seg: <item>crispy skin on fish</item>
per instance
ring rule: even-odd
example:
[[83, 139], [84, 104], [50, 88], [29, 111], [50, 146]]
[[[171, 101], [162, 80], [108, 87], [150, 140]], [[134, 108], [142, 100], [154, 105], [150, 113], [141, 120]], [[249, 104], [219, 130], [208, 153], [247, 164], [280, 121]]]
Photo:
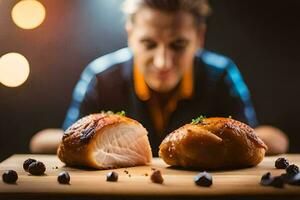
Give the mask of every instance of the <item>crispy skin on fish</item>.
[[169, 134], [162, 142], [160, 146], [159, 155], [167, 164], [174, 166], [209, 169], [236, 168], [254, 166], [260, 163], [264, 157], [267, 147], [260, 138], [257, 137], [253, 129], [247, 125], [238, 121], [228, 118], [207, 118], [196, 124], [187, 124]]
[[116, 114], [101, 113], [97, 114], [92, 114], [79, 120], [66, 130], [58, 149], [57, 154], [61, 161], [72, 166], [85, 166], [100, 169], [104, 169], [144, 165], [151, 162], [152, 157], [151, 148], [149, 143], [146, 129], [138, 122], [127, 117]]

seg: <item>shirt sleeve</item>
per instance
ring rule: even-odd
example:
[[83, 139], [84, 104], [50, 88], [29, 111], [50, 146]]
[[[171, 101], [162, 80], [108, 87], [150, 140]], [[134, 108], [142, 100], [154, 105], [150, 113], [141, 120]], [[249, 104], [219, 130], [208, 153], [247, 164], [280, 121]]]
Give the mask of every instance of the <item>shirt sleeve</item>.
[[71, 103], [66, 115], [66, 117], [63, 124], [63, 130], [65, 130], [79, 119], [84, 116], [94, 113], [98, 111], [98, 106], [99, 104], [97, 80], [96, 76], [90, 77], [88, 79], [85, 73], [83, 73], [80, 79], [74, 89]]
[[257, 127], [258, 123], [255, 111], [251, 100], [250, 93], [237, 67], [233, 61], [229, 60], [228, 59], [228, 63], [225, 69], [222, 79], [220, 83], [219, 91], [217, 92], [219, 96], [220, 105], [222, 106], [223, 113], [226, 113], [226, 115], [231, 116], [235, 119], [239, 120], [248, 124], [253, 127]]

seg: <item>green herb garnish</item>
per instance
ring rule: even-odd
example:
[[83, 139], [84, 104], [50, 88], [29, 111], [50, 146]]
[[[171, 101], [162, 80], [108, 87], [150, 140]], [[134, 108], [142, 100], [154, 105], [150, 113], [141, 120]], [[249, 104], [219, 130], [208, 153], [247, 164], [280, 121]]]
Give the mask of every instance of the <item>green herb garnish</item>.
[[125, 116], [126, 115], [125, 111], [121, 110], [123, 111], [120, 111], [114, 114], [116, 114], [121, 116]]
[[99, 113], [104, 114], [108, 114], [109, 115], [114, 114], [114, 112], [110, 110], [104, 111], [106, 110], [101, 110], [101, 112]]
[[193, 118], [191, 124], [195, 124], [193, 125], [197, 124], [202, 123], [203, 120], [207, 118], [206, 117], [201, 115], [201, 116], [198, 117], [194, 119]]
[[116, 112], [116, 113], [110, 110], [106, 111], [101, 110], [103, 111], [100, 112], [106, 114], [110, 115], [117, 114], [115, 115], [125, 116], [126, 115], [125, 111], [121, 110], [123, 111]]

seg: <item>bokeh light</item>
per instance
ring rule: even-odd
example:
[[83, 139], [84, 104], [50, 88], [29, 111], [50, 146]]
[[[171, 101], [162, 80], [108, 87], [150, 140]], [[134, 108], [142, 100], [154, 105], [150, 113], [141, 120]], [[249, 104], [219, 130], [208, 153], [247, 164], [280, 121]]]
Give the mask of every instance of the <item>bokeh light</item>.
[[15, 24], [21, 28], [26, 29], [32, 29], [37, 27], [44, 21], [46, 14], [45, 7], [39, 2], [35, 0], [23, 0], [19, 2], [13, 7], [11, 15], [13, 20]]
[[0, 82], [4, 85], [8, 87], [15, 87], [19, 86], [25, 82], [29, 76], [30, 68], [29, 64], [26, 58], [22, 55], [18, 53], [10, 53], [3, 55], [0, 59]]

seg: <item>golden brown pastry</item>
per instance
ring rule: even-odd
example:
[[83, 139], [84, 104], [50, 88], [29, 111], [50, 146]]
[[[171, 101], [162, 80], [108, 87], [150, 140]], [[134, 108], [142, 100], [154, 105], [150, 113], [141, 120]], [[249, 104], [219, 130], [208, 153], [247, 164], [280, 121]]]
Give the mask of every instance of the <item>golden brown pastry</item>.
[[57, 153], [60, 160], [68, 165], [84, 166], [102, 169], [125, 167], [140, 165], [144, 165], [150, 162], [152, 158], [151, 148], [149, 143], [146, 129], [141, 124], [134, 120], [118, 114], [108, 113], [101, 113], [97, 114], [92, 114], [81, 119], [66, 130], [58, 149]]
[[208, 169], [237, 168], [257, 165], [264, 157], [267, 147], [260, 138], [258, 138], [252, 128], [245, 124], [230, 118], [202, 118], [199, 123], [195, 123], [187, 124], [169, 134], [161, 143], [159, 151], [159, 156], [168, 164], [174, 166], [190, 167], [195, 168]]

